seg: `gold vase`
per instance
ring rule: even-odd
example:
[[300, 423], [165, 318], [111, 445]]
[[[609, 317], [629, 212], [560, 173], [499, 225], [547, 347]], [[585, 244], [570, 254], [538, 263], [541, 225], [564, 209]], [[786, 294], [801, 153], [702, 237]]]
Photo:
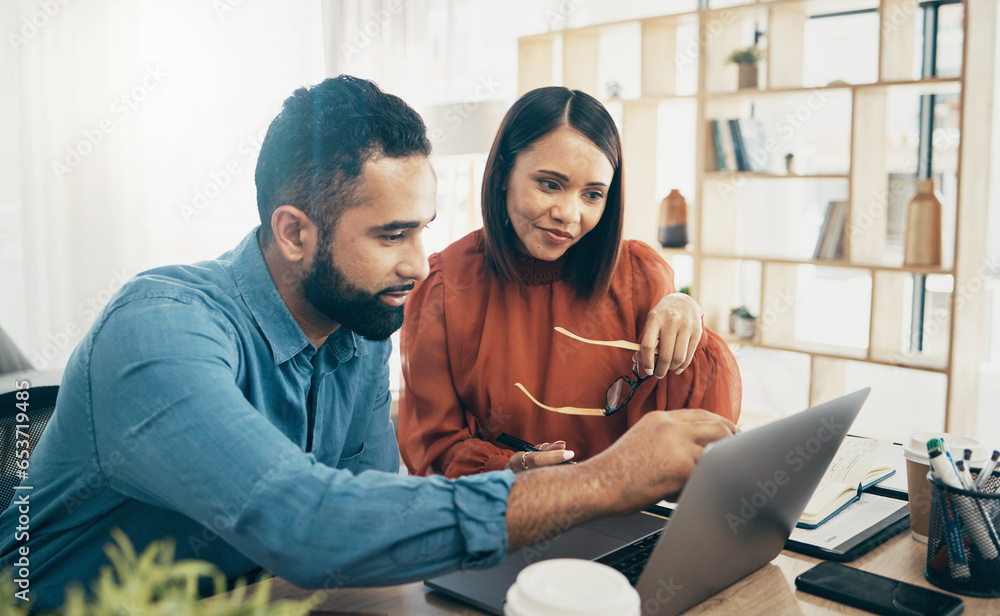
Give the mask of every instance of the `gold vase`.
[[663, 247], [683, 248], [688, 244], [687, 227], [687, 202], [678, 189], [672, 189], [668, 195], [661, 201], [659, 231], [658, 238]]
[[909, 203], [907, 213], [904, 258], [904, 266], [939, 266], [942, 262], [942, 238], [941, 229], [942, 205], [935, 191], [934, 179], [917, 180], [917, 193]]

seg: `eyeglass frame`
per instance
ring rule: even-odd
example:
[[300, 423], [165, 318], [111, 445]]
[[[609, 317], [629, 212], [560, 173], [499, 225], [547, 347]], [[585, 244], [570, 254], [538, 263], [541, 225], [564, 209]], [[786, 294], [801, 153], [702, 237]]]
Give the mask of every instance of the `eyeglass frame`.
[[[631, 391], [624, 403], [611, 412], [607, 408], [607, 399], [608, 391], [606, 391], [604, 409], [588, 409], [572, 407], [551, 407], [539, 401], [518, 381], [513, 384], [519, 389], [536, 405], [550, 411], [567, 414], [597, 416], [608, 416], [615, 413], [628, 404], [637, 388], [652, 375], [640, 376], [638, 370], [639, 362], [634, 360], [632, 370], [638, 381], [633, 381], [627, 376], [619, 377], [608, 387], [609, 391], [621, 378], [630, 385]], [[586, 344], [611, 347], [627, 350], [637, 351], [641, 350], [641, 346], [637, 343], [625, 340], [593, 340], [579, 336], [559, 326], [555, 326], [554, 331]]]
[[[653, 373], [642, 376], [638, 373], [640, 361], [633, 361], [632, 373], [638, 380], [633, 380], [626, 375], [618, 377], [611, 383], [606, 391], [604, 410], [604, 415], [609, 416], [615, 414], [623, 408], [627, 406], [639, 386], [647, 380], [653, 377]], [[614, 409], [609, 408], [608, 398], [612, 388], [620, 381], [627, 383], [631, 388], [631, 390], [622, 403]]]

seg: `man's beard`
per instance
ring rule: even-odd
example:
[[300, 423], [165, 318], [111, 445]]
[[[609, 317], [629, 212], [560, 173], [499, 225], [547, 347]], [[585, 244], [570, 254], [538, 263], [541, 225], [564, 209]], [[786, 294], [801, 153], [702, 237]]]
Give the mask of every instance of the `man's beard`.
[[351, 284], [333, 262], [330, 245], [324, 241], [316, 252], [311, 269], [303, 280], [304, 296], [315, 308], [331, 319], [367, 339], [380, 341], [388, 339], [402, 325], [404, 317], [404, 306], [389, 306], [379, 298], [382, 293], [404, 291], [413, 287], [413, 283], [385, 288], [373, 294]]

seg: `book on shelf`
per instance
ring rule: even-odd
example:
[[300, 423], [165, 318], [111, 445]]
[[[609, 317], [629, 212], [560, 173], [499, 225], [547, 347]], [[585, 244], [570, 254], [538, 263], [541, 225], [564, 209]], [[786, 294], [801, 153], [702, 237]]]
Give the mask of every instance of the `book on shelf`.
[[731, 140], [733, 147], [737, 170], [742, 171], [748, 171], [749, 167], [746, 160], [740, 130], [739, 120], [732, 119], [728, 121], [730, 131]]
[[753, 119], [731, 119], [727, 120], [712, 120], [710, 127], [715, 153], [714, 167], [720, 170], [770, 173], [770, 154], [767, 147], [767, 140], [763, 125], [760, 121]]
[[713, 136], [717, 137], [717, 146], [721, 149], [723, 166], [720, 170], [734, 172], [739, 170], [736, 159], [731, 130], [729, 127], [729, 121], [725, 120], [713, 120]]
[[826, 212], [822, 221], [813, 254], [813, 259], [843, 259], [845, 255], [844, 247], [845, 225], [847, 213], [847, 203], [843, 201], [832, 201], [827, 204]]
[[718, 120], [711, 120], [709, 124], [710, 134], [712, 137], [713, 149], [712, 147], [709, 157], [710, 165], [709, 170], [727, 171], [726, 160], [723, 143], [721, 138]]
[[822, 525], [854, 502], [859, 500], [863, 491], [892, 475], [896, 472], [893, 466], [879, 462], [886, 451], [893, 444], [888, 441], [852, 436], [848, 435], [842, 444], [807, 505], [797, 525], [800, 528], [812, 529]]
[[734, 121], [738, 131], [734, 132], [734, 140], [738, 132], [739, 148], [742, 152], [746, 172], [770, 173], [770, 157], [767, 146], [767, 140], [762, 122], [755, 119], [739, 119]]

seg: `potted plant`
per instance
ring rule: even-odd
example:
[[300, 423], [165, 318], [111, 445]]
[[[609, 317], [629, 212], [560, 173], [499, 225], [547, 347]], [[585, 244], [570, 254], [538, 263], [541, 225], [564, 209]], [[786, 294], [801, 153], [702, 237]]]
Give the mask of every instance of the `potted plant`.
[[786, 171], [788, 175], [795, 175], [794, 166], [794, 153], [789, 152], [784, 156], [785, 162]]
[[731, 333], [735, 334], [739, 339], [753, 339], [755, 332], [755, 323], [756, 317], [753, 316], [745, 306], [740, 306], [731, 310], [729, 324]]
[[[115, 544], [106, 545], [105, 551], [111, 564], [101, 569], [100, 577], [92, 584], [93, 597], [88, 597], [80, 584], [71, 585], [67, 592], [65, 605], [48, 616], [104, 616], [116, 614], [141, 614], [145, 616], [172, 616], [178, 614], [189, 616], [305, 616], [321, 599], [320, 594], [303, 601], [285, 600], [271, 602], [269, 579], [257, 584], [252, 594], [247, 592], [247, 587], [239, 581], [232, 592], [226, 594], [226, 577], [214, 564], [197, 560], [174, 561], [174, 543], [166, 540], [152, 542], [141, 554], [137, 554], [131, 542], [120, 529], [112, 529]], [[30, 611], [28, 604], [20, 600], [10, 574], [0, 577], [0, 600], [6, 608], [5, 615], [24, 616]], [[199, 581], [205, 578], [211, 579], [217, 595], [203, 601], [198, 592]]]
[[735, 50], [727, 57], [727, 62], [737, 64], [739, 68], [739, 88], [758, 88], [758, 64], [763, 57], [763, 51], [755, 44], [745, 48]]

